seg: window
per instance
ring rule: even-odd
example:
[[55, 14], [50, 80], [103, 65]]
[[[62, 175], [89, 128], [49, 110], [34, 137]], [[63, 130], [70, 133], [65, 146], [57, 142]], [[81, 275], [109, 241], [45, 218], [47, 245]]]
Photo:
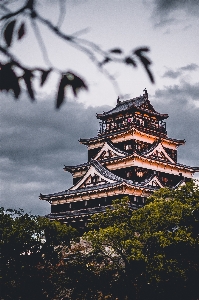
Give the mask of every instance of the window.
[[132, 174], [132, 172], [128, 171], [126, 174], [127, 179], [128, 178], [131, 178]]
[[139, 171], [135, 174], [139, 177], [143, 177], [143, 172], [141, 171]]
[[99, 176], [95, 175], [91, 178], [91, 183], [95, 183], [94, 184], [100, 181], [98, 180], [100, 179]]
[[126, 146], [125, 144], [125, 150], [129, 150], [132, 149], [132, 145], [131, 144], [127, 144]]

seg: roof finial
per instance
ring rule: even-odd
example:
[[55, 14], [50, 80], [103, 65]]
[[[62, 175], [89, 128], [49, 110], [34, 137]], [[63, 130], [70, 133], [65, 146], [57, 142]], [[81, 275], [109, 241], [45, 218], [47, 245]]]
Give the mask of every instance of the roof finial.
[[146, 87], [143, 91], [144, 92], [143, 96], [145, 96], [148, 100], [148, 95]]
[[118, 95], [117, 101], [117, 105], [119, 105], [121, 103], [120, 98]]

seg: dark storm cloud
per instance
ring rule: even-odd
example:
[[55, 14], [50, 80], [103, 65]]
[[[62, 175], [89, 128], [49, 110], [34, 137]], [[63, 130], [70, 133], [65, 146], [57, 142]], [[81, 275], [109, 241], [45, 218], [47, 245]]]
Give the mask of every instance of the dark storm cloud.
[[177, 20], [177, 15], [174, 16], [176, 17], [171, 19], [171, 13], [179, 11], [184, 11], [185, 13], [194, 17], [195, 16], [197, 17], [199, 13], [199, 0], [154, 0], [153, 3], [154, 7], [153, 14], [153, 21], [155, 21], [155, 27], [162, 27], [175, 22], [175, 19]]
[[189, 71], [189, 72], [191, 71], [195, 71], [199, 69], [199, 66], [197, 64], [193, 63], [179, 68], [176, 70], [174, 70], [170, 69], [165, 72], [162, 77], [164, 78], [165, 77], [173, 79], [179, 78], [183, 73], [184, 75], [184, 72]]
[[87, 161], [87, 148], [83, 145], [79, 144], [78, 139], [96, 136], [98, 128], [98, 121], [95, 116], [96, 112], [101, 112], [108, 107], [88, 108], [76, 102], [70, 102], [65, 105], [58, 111], [54, 109], [52, 100], [39, 101], [33, 105], [28, 99], [22, 99], [16, 103], [11, 97], [2, 97], [1, 93], [1, 155], [0, 159], [2, 172], [1, 177], [2, 182], [1, 199], [1, 205], [8, 207], [19, 207], [23, 208], [27, 211], [40, 214], [49, 212], [49, 206], [38, 199], [40, 193], [48, 193], [61, 191], [66, 189], [72, 185], [72, 176], [62, 170], [64, 165], [73, 165]]
[[173, 138], [182, 139], [186, 140], [185, 146], [180, 146], [178, 153], [179, 162], [185, 164], [192, 166], [199, 166], [199, 124], [199, 107], [196, 108], [195, 101], [199, 101], [199, 83], [195, 84], [192, 84], [184, 82], [179, 85], [168, 86], [161, 90], [160, 89], [156, 91], [154, 99], [155, 108], [160, 112], [169, 114], [169, 118], [167, 121], [167, 127], [168, 135]]
[[[46, 214], [50, 212], [50, 205], [38, 199], [39, 194], [51, 193], [61, 191], [69, 188], [72, 184], [72, 176], [68, 173], [63, 171], [63, 165], [75, 165], [87, 161], [87, 148], [83, 145], [79, 144], [78, 139], [96, 136], [98, 128], [98, 121], [95, 116], [96, 112], [106, 111], [108, 107], [85, 108], [82, 104], [71, 102], [66, 104], [58, 111], [54, 110], [53, 101], [50, 99], [32, 104], [27, 98], [16, 102], [8, 97], [3, 98], [1, 93], [1, 127], [0, 131], [1, 135], [1, 154], [0, 158], [1, 170], [1, 205], [7, 207], [23, 208], [28, 212], [42, 214]], [[179, 147], [179, 162], [193, 166], [199, 166], [199, 117], [199, 108], [195, 108], [194, 101], [199, 101], [199, 84], [192, 85], [185, 82], [180, 85], [169, 86], [156, 91], [154, 99], [150, 98], [151, 102], [157, 110], [163, 113], [168, 113], [170, 117], [167, 122], [168, 135], [174, 138], [187, 140], [186, 146]]]
[[174, 10], [180, 9], [185, 10], [185, 11], [194, 15], [198, 13], [199, 11], [199, 1], [197, 0], [155, 0], [154, 3], [156, 12], [162, 14], [168, 13]]
[[[172, 100], [174, 97], [178, 100], [179, 96], [184, 102], [186, 99], [187, 105], [189, 104], [190, 106], [193, 105], [192, 100], [197, 101], [199, 101], [199, 83], [192, 84], [188, 82], [182, 82], [181, 84], [172, 86], [166, 87], [167, 92], [171, 94], [172, 94]], [[161, 94], [161, 90], [158, 90], [158, 96], [162, 95]]]

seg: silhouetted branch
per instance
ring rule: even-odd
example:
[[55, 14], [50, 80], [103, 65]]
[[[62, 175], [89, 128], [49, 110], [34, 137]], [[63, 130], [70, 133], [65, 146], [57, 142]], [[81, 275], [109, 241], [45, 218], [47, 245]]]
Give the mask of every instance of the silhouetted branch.
[[52, 67], [52, 65], [48, 56], [48, 53], [44, 42], [39, 29], [35, 20], [35, 19], [30, 20], [32, 21], [32, 26], [35, 33], [35, 36], [38, 42], [38, 44], [41, 50], [44, 60], [46, 63], [48, 65]]
[[[105, 67], [107, 64], [114, 63], [120, 63], [135, 68], [139, 62], [143, 65], [148, 75], [151, 82], [154, 83], [153, 75], [149, 67], [150, 67], [151, 62], [144, 54], [150, 50], [146, 47], [139, 48], [134, 51], [130, 51], [130, 54], [126, 55], [122, 49], [118, 47], [105, 51], [100, 46], [93, 42], [79, 37], [80, 34], [84, 33], [86, 29], [81, 30], [73, 34], [69, 35], [63, 32], [60, 27], [64, 19], [66, 8], [64, 0], [59, 0], [59, 5], [60, 11], [57, 25], [54, 25], [50, 20], [43, 17], [36, 9], [36, 0], [28, 0], [22, 7], [15, 11], [11, 11], [8, 7], [10, 3], [9, 1], [4, 1], [0, 6], [5, 12], [0, 19], [1, 33], [4, 39], [2, 41], [0, 45], [0, 52], [7, 58], [8, 62], [1, 61], [0, 77], [6, 72], [12, 74], [11, 78], [14, 78], [15, 85], [14, 86], [8, 77], [7, 80], [9, 82], [0, 85], [0, 90], [13, 91], [16, 98], [20, 96], [21, 90], [24, 90], [20, 85], [20, 78], [25, 82], [26, 88], [29, 95], [33, 101], [35, 98], [35, 93], [32, 82], [33, 83], [36, 71], [40, 71], [40, 78], [41, 86], [45, 84], [50, 73], [55, 71], [60, 77], [60, 81], [57, 88], [57, 99], [56, 108], [60, 107], [64, 100], [65, 90], [65, 86], [71, 86], [75, 98], [77, 95], [77, 91], [88, 87], [85, 81], [71, 71], [66, 70], [64, 74], [73, 74], [73, 79], [65, 77], [63, 78], [62, 70], [53, 66], [48, 56], [48, 50], [42, 37], [39, 26], [41, 24], [45, 26], [48, 30], [74, 48], [85, 54], [97, 68], [99, 70], [111, 81], [117, 93], [120, 94], [119, 87], [117, 82], [113, 75], [111, 75]], [[27, 67], [13, 55], [10, 49], [15, 36], [20, 40], [27, 34], [27, 22], [23, 21], [19, 26], [18, 17], [24, 14], [30, 21], [43, 56], [44, 60], [50, 68], [46, 70], [39, 68], [31, 68]], [[16, 72], [16, 68], [20, 69], [23, 73], [22, 77]]]
[[59, 29], [64, 21], [66, 10], [66, 4], [65, 2], [64, 4], [65, 0], [59, 0], [59, 7], [60, 13], [59, 11], [59, 16], [57, 24], [57, 26]]

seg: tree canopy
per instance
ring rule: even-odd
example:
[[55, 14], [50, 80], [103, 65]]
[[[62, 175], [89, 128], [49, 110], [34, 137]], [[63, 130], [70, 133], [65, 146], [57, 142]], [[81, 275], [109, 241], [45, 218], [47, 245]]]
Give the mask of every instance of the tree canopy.
[[176, 190], [165, 188], [159, 190], [149, 197], [145, 206], [137, 210], [131, 210], [127, 196], [120, 201], [116, 200], [112, 208], [101, 214], [94, 215], [88, 229], [78, 243], [76, 230], [61, 223], [11, 210], [6, 212], [2, 209], [0, 214], [1, 242], [2, 255], [1, 257], [3, 290], [2, 299], [23, 299], [72, 299], [79, 300], [98, 299], [125, 300], [129, 299], [149, 300], [153, 299], [162, 300], [170, 299], [195, 300], [199, 299], [199, 187], [192, 181]]
[[[1, 207], [0, 214], [0, 227], [1, 239], [0, 243], [1, 247], [1, 280], [2, 292], [1, 299], [46, 299], [46, 297], [53, 297], [57, 289], [52, 281], [53, 277], [56, 283], [55, 269], [58, 267], [64, 249], [70, 247], [72, 241], [77, 239], [77, 231], [73, 228], [54, 221], [53, 222], [44, 217], [34, 216], [28, 214], [24, 214], [22, 210], [17, 211], [11, 209], [5, 210]], [[49, 281], [47, 279], [49, 275]]]
[[[199, 259], [198, 255], [199, 251], [199, 187], [193, 182], [189, 182], [184, 186], [176, 190], [172, 190], [165, 188], [161, 189], [148, 198], [147, 204], [142, 208], [132, 212], [128, 204], [128, 199], [123, 199], [120, 204], [116, 203], [114, 211], [108, 210], [105, 215], [97, 215], [93, 217], [93, 221], [90, 226], [94, 229], [85, 234], [85, 238], [91, 242], [94, 248], [105, 256], [108, 256], [112, 263], [117, 259], [117, 267], [123, 271], [124, 281], [129, 283], [126, 296], [130, 299], [132, 293], [136, 294], [137, 299], [153, 299], [149, 297], [156, 297], [158, 299], [196, 299], [199, 295], [198, 285], [199, 283]], [[106, 221], [110, 218], [110, 224]], [[144, 289], [148, 294], [143, 293]]]

